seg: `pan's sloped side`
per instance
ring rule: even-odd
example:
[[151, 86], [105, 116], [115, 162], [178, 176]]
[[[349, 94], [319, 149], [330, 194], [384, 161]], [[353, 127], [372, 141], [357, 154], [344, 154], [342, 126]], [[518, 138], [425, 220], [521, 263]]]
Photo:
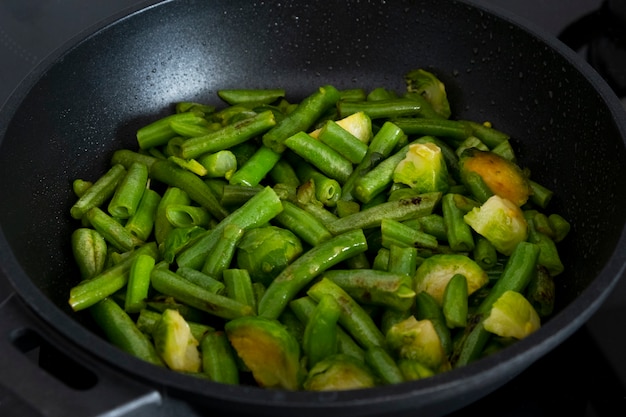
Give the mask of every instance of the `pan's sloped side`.
[[[625, 247], [626, 176], [616, 175], [626, 164], [624, 115], [602, 81], [560, 44], [522, 29], [508, 19], [459, 1], [347, 2], [338, 5], [319, 2], [258, 2], [181, 0], [166, 2], [143, 10], [102, 29], [40, 69], [40, 78], [2, 113], [7, 121], [0, 148], [0, 241], [2, 268], [21, 297], [55, 329], [100, 359], [133, 377], [204, 406], [236, 407], [244, 414], [300, 415], [339, 414], [370, 415], [402, 411], [440, 416], [483, 396], [511, 378], [572, 333], [593, 313], [624, 270], [625, 255], [616, 249]], [[521, 163], [531, 169], [533, 177], [555, 191], [554, 210], [565, 215], [574, 227], [562, 250], [568, 271], [559, 280], [558, 313], [541, 331], [501, 353], [461, 369], [426, 380], [363, 391], [318, 394], [275, 392], [254, 388], [217, 385], [158, 369], [119, 352], [90, 330], [83, 314], [72, 314], [67, 303], [68, 290], [78, 281], [68, 242], [75, 223], [69, 217], [72, 179], [96, 179], [106, 168], [112, 152], [122, 146], [136, 149], [135, 130], [171, 110], [174, 101], [191, 100], [218, 104], [216, 90], [223, 88], [282, 87], [295, 102], [323, 83], [342, 88], [404, 88], [402, 75], [418, 66], [433, 70], [447, 85], [454, 118], [486, 121], [511, 134]]]

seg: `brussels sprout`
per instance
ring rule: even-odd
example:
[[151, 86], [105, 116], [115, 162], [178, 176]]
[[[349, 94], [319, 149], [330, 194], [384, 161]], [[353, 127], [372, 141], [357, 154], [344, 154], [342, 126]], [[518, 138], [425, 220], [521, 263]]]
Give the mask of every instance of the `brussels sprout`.
[[468, 295], [470, 295], [487, 283], [489, 279], [487, 273], [474, 261], [468, 257], [460, 254], [437, 254], [425, 259], [416, 271], [415, 277], [416, 293], [424, 291], [431, 295], [441, 306], [446, 286], [455, 274], [461, 274], [466, 278], [468, 287]]
[[336, 354], [325, 358], [317, 363], [309, 372], [303, 385], [304, 389], [312, 391], [346, 390], [367, 388], [376, 386], [376, 380], [372, 371], [362, 362], [352, 356], [343, 354]]
[[152, 334], [157, 352], [161, 357], [170, 369], [185, 372], [199, 372], [201, 365], [201, 356], [198, 348], [199, 342], [191, 333], [190, 327], [183, 317], [177, 310], [171, 309], [166, 309], [163, 313]]
[[230, 342], [237, 354], [252, 373], [255, 380], [261, 387], [272, 388], [280, 388], [290, 390], [297, 390], [300, 385], [301, 376], [300, 359], [300, 345], [293, 335], [279, 321], [256, 316], [246, 316], [231, 320], [225, 324], [225, 331]]
[[289, 230], [274, 226], [266, 226], [247, 230], [238, 245], [236, 257], [239, 268], [246, 269], [249, 271], [251, 278], [254, 282], [260, 282], [267, 287], [272, 281], [290, 262], [301, 254], [303, 250], [300, 239], [293, 233]]
[[435, 111], [444, 118], [449, 118], [451, 114], [450, 106], [448, 101], [444, 83], [443, 83], [432, 73], [422, 69], [416, 69], [406, 74], [405, 79], [407, 86], [407, 91], [411, 93], [417, 93], [423, 96], [431, 105]]
[[427, 319], [418, 321], [414, 316], [409, 316], [408, 318], [393, 325], [386, 334], [386, 340], [389, 348], [396, 352], [399, 358], [413, 360], [422, 364], [426, 367], [433, 370], [440, 370], [446, 368], [448, 364], [447, 357], [438, 334], [431, 320]]
[[441, 149], [434, 143], [427, 142], [425, 143], [411, 143], [404, 159], [398, 163], [393, 174], [393, 178], [394, 182], [404, 184], [422, 193], [439, 191], [444, 192], [448, 190], [449, 186], [449, 176], [446, 164]]
[[516, 339], [520, 339], [524, 338], [540, 328], [540, 317], [529, 301], [520, 293], [513, 291], [506, 291], [495, 302], [488, 317], [483, 322], [484, 328], [488, 331], [502, 337], [512, 337]]
[[409, 381], [427, 378], [434, 375], [436, 373], [430, 369], [419, 362], [415, 360], [407, 359], [399, 359], [398, 362], [398, 366], [405, 380]]
[[528, 236], [528, 224], [521, 209], [509, 200], [498, 196], [494, 195], [479, 207], [473, 209], [464, 216], [465, 222], [476, 232], [484, 237], [501, 253], [507, 256], [511, 255], [518, 243], [526, 240]]
[[527, 202], [531, 192], [530, 182], [518, 165], [490, 151], [483, 151], [475, 148], [471, 148], [464, 151], [459, 159], [461, 178], [462, 182], [472, 190], [473, 175], [478, 175], [486, 187], [494, 194], [509, 200], [518, 206], [521, 206]]

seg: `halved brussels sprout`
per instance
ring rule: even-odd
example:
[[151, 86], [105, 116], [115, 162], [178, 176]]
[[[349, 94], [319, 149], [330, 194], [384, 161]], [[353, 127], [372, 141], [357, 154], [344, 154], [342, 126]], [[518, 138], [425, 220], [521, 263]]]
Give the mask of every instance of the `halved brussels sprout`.
[[376, 380], [372, 371], [362, 362], [350, 355], [340, 354], [334, 354], [318, 362], [310, 371], [303, 385], [306, 390], [315, 391], [342, 390], [359, 389], [373, 387], [376, 385]]
[[198, 348], [199, 342], [192, 334], [189, 325], [178, 311], [173, 309], [166, 309], [163, 313], [152, 334], [157, 352], [171, 370], [190, 372], [199, 372], [201, 365], [201, 356]]
[[409, 145], [409, 148], [404, 159], [398, 163], [393, 174], [393, 178], [394, 182], [404, 184], [421, 193], [441, 191], [444, 192], [448, 190], [449, 186], [449, 176], [446, 163], [441, 150], [436, 144], [429, 142], [423, 143], [413, 143]]
[[393, 325], [386, 334], [386, 340], [389, 348], [396, 352], [399, 358], [413, 360], [418, 362], [430, 369], [436, 371], [440, 370], [448, 365], [447, 357], [438, 334], [431, 320], [426, 319], [418, 321], [414, 316], [409, 316], [408, 318]]
[[541, 324], [539, 315], [529, 301], [520, 293], [513, 291], [506, 291], [495, 302], [488, 317], [483, 322], [484, 328], [488, 331], [502, 337], [512, 337], [516, 339], [521, 339], [526, 337], [540, 328]]

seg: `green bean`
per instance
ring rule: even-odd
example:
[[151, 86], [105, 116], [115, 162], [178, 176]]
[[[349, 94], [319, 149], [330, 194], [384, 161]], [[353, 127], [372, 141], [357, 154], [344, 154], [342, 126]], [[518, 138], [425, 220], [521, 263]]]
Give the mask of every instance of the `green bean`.
[[312, 137], [308, 134], [304, 132], [299, 132], [283, 140], [283, 144], [306, 161], [314, 166], [324, 174], [331, 178], [335, 179], [341, 183], [345, 183], [352, 172], [353, 168], [352, 163], [328, 146]]
[[98, 207], [110, 198], [114, 193], [118, 185], [122, 180], [126, 174], [126, 169], [121, 164], [115, 164], [90, 187], [85, 192], [73, 205], [70, 209], [71, 216], [75, 219], [81, 219], [85, 213], [94, 207]]
[[365, 361], [381, 380], [385, 384], [396, 384], [404, 381], [404, 377], [393, 357], [384, 349], [377, 346], [369, 347], [365, 352]]
[[447, 234], [444, 220], [442, 215], [435, 213], [428, 215], [419, 217], [416, 219], [420, 226], [420, 229], [429, 234], [435, 236], [438, 240], [443, 241], [447, 241]]
[[345, 291], [339, 286], [328, 279], [322, 278], [308, 289], [307, 294], [316, 301], [319, 302], [323, 296], [329, 296], [333, 298], [339, 305], [341, 309], [340, 315], [338, 321], [354, 338], [360, 346], [366, 349], [375, 346], [385, 347], [386, 343], [384, 337], [369, 314]]
[[97, 207], [93, 207], [84, 215], [85, 219], [89, 221], [93, 228], [99, 232], [109, 244], [122, 251], [129, 251], [142, 243], [122, 225], [99, 208]]
[[388, 99], [369, 101], [341, 101], [336, 104], [339, 111], [339, 116], [343, 118], [355, 113], [362, 111], [372, 119], [382, 119], [414, 116], [433, 117], [435, 115], [430, 106], [425, 100], [421, 100], [410, 98], [394, 98]]
[[79, 198], [93, 185], [93, 182], [80, 179], [77, 179], [72, 182], [72, 189], [75, 195]]
[[548, 216], [548, 220], [551, 227], [554, 232], [554, 241], [559, 242], [563, 240], [569, 233], [571, 227], [570, 223], [561, 216], [557, 214], [553, 213]]
[[91, 306], [116, 292], [121, 289], [127, 284], [129, 272], [134, 258], [142, 254], [147, 254], [154, 257], [158, 257], [158, 251], [155, 243], [148, 243], [131, 252], [122, 260], [118, 263], [106, 269], [91, 279], [84, 281], [70, 289], [70, 296], [68, 302], [74, 311], [79, 311]]
[[504, 158], [505, 159], [515, 163], [517, 159], [515, 152], [511, 144], [510, 140], [504, 140], [492, 149], [490, 150], [494, 153]]
[[280, 98], [285, 96], [285, 89], [223, 89], [218, 91], [219, 97], [231, 105], [244, 104], [269, 104], [274, 102]]
[[461, 252], [472, 251], [474, 248], [475, 244], [472, 230], [469, 225], [465, 222], [463, 217], [465, 213], [456, 205], [454, 194], [449, 193], [443, 196], [442, 201], [443, 220], [445, 224], [448, 243], [452, 250]]
[[537, 245], [540, 249], [540, 251], [537, 263], [546, 268], [551, 276], [555, 276], [560, 274], [564, 271], [564, 266], [561, 260], [555, 241], [545, 234], [537, 231], [533, 219], [527, 217], [528, 231], [528, 241]]
[[446, 323], [449, 328], [465, 327], [467, 323], [468, 309], [468, 290], [467, 279], [462, 274], [455, 274], [448, 282], [444, 291], [442, 304], [442, 308]]
[[390, 250], [386, 248], [382, 247], [377, 251], [372, 265], [372, 269], [382, 271], [388, 271], [389, 267], [390, 255]]
[[353, 198], [352, 194], [356, 181], [372, 169], [385, 158], [390, 155], [399, 143], [406, 138], [406, 134], [397, 126], [390, 122], [385, 122], [374, 136], [369, 144], [367, 152], [359, 164], [354, 168], [352, 173], [342, 187], [342, 199], [349, 200]]
[[106, 264], [107, 250], [107, 245], [106, 241], [102, 235], [94, 229], [86, 228], [78, 228], [72, 234], [71, 239], [71, 243], [73, 255], [81, 275], [82, 279], [90, 279], [102, 272]]
[[389, 218], [385, 218], [381, 220], [382, 246], [389, 249], [393, 246], [396, 246], [414, 248], [420, 247], [422, 248], [437, 249], [438, 245], [438, 241], [435, 237], [424, 232], [410, 227], [398, 221]]
[[198, 226], [206, 228], [210, 225], [211, 217], [206, 208], [187, 204], [168, 204], [165, 210], [165, 214], [168, 221], [176, 228], [183, 228], [195, 226]]
[[147, 254], [141, 254], [134, 258], [130, 268], [128, 280], [126, 288], [126, 294], [124, 306], [124, 310], [129, 313], [137, 313], [146, 306], [145, 302], [148, 296], [150, 285], [150, 274], [156, 263], [155, 258]]
[[252, 187], [252, 186], [229, 184], [224, 184], [221, 189], [220, 203], [226, 207], [236, 207], [241, 205], [260, 192], [264, 187], [260, 185]]
[[188, 281], [171, 271], [167, 270], [153, 269], [151, 276], [151, 281], [153, 288], [163, 294], [171, 296], [184, 303], [215, 316], [227, 319], [231, 319], [254, 314], [253, 308], [240, 302], [221, 295], [210, 292], [199, 286]]
[[169, 264], [173, 263], [178, 253], [185, 249], [204, 233], [207, 230], [198, 226], [190, 226], [192, 227], [178, 228], [174, 228], [169, 232], [164, 241], [159, 247], [162, 254], [163, 260]]
[[223, 271], [228, 268], [231, 263], [238, 244], [242, 237], [245, 230], [236, 224], [232, 223], [224, 226], [213, 248], [206, 258], [202, 268], [202, 272], [219, 280], [222, 280]]
[[223, 274], [223, 279], [225, 284], [227, 296], [244, 304], [252, 307], [254, 312], [256, 313], [257, 307], [257, 300], [255, 296], [251, 278], [249, 272], [244, 269], [230, 268], [232, 269], [224, 269]]
[[283, 158], [278, 161], [274, 165], [268, 174], [274, 183], [297, 187], [301, 185], [301, 182], [297, 175], [295, 170], [291, 164]]
[[490, 149], [494, 148], [502, 142], [510, 139], [509, 135], [484, 124], [482, 124], [472, 121], [461, 121], [470, 126], [472, 130], [472, 134], [477, 137]]
[[315, 246], [331, 238], [332, 234], [328, 230], [321, 221], [316, 218], [310, 213], [294, 204], [288, 201], [283, 201], [283, 211], [275, 216], [274, 220], [283, 227], [291, 231], [304, 241], [312, 246]]
[[404, 274], [413, 277], [417, 267], [417, 249], [413, 247], [404, 247], [396, 245], [391, 245], [389, 248], [389, 257], [387, 270], [392, 273]]
[[265, 187], [239, 208], [233, 211], [230, 215], [220, 222], [213, 229], [209, 230], [197, 239], [193, 244], [186, 248], [178, 255], [177, 260], [178, 265], [189, 267], [196, 269], [201, 269], [206, 257], [213, 249], [225, 227], [229, 224], [234, 224], [245, 230], [249, 228], [256, 227], [267, 223], [283, 210], [283, 206], [281, 201], [275, 191], [270, 187]]
[[366, 143], [363, 142], [334, 121], [330, 120], [329, 119], [319, 133], [318, 139], [333, 149], [354, 164], [360, 163], [367, 152], [368, 147]]
[[399, 221], [430, 214], [438, 203], [441, 197], [441, 193], [435, 192], [433, 193], [426, 193], [414, 198], [383, 203], [373, 207], [362, 210], [357, 213], [338, 219], [327, 225], [330, 232], [336, 235], [350, 230], [371, 228], [380, 226], [383, 219], [390, 219]]
[[320, 88], [315, 92], [301, 101], [294, 110], [267, 132], [262, 137], [263, 144], [277, 152], [282, 153], [286, 148], [284, 142], [287, 138], [299, 132], [307, 131], [323, 113], [337, 102], [340, 97], [339, 91], [331, 85], [327, 85]]
[[156, 351], [152, 343], [145, 334], [141, 332], [133, 321], [123, 309], [113, 300], [106, 298], [92, 306], [89, 310], [93, 319], [103, 331], [110, 342], [124, 351], [138, 358], [158, 366], [165, 366]]
[[180, 145], [179, 156], [183, 158], [194, 158], [206, 153], [211, 153], [227, 149], [247, 141], [252, 138], [257, 136], [276, 125], [274, 114], [270, 111], [265, 111], [251, 117], [229, 124], [218, 130], [203, 136], [188, 139]]
[[553, 196], [554, 192], [546, 187], [532, 180], [529, 180], [531, 191], [529, 198], [531, 202], [542, 208], [546, 208], [551, 200]]
[[485, 238], [479, 235], [475, 240], [475, 246], [473, 252], [473, 259], [477, 262], [479, 266], [485, 270], [488, 270], [492, 268], [497, 264], [498, 260], [497, 252], [495, 248], [491, 242]]
[[202, 366], [203, 372], [207, 374], [212, 381], [225, 384], [239, 384], [239, 372], [236, 355], [227, 338], [225, 332], [221, 331], [214, 331], [206, 334], [202, 339], [200, 343], [200, 347], [202, 355]]
[[255, 153], [251, 156], [249, 160], [235, 172], [233, 174], [229, 180], [230, 185], [243, 185], [253, 187], [259, 184], [271, 170], [282, 155], [265, 146], [260, 146]]
[[146, 241], [150, 236], [154, 228], [157, 209], [161, 199], [161, 196], [155, 191], [147, 188], [144, 192], [140, 202], [134, 214], [129, 218], [124, 227], [133, 235], [142, 241]]
[[217, 279], [202, 272], [191, 268], [183, 267], [179, 267], [176, 271], [177, 274], [186, 279], [192, 283], [201, 287], [208, 291], [213, 293], [222, 295], [225, 290], [225, 284]]
[[424, 320], [426, 319], [431, 321], [438, 335], [445, 353], [449, 355], [452, 351], [453, 344], [450, 331], [446, 324], [445, 317], [441, 308], [435, 298], [425, 291], [422, 291], [416, 294], [415, 312], [416, 311], [415, 317], [419, 320]]
[[168, 234], [173, 227], [167, 218], [166, 213], [167, 207], [171, 204], [177, 204], [188, 205], [191, 201], [188, 194], [183, 190], [177, 187], [170, 186], [165, 191], [157, 207], [157, 210], [155, 214], [154, 229], [155, 238], [158, 244], [162, 244], [165, 240]]
[[184, 101], [175, 103], [175, 112], [177, 113], [192, 112], [197, 114], [208, 115], [213, 113], [217, 110], [214, 106], [190, 101]]
[[338, 352], [337, 331], [337, 323], [341, 312], [340, 307], [336, 300], [330, 296], [322, 296], [319, 300], [306, 324], [303, 337], [303, 350], [307, 359], [307, 367], [310, 369], [321, 360]]
[[304, 161], [299, 161], [293, 164], [296, 166], [295, 171], [300, 183], [304, 184], [311, 181], [314, 187], [316, 199], [328, 207], [334, 207], [341, 196], [341, 186], [338, 181], [333, 178], [330, 178], [308, 163]]
[[473, 129], [468, 125], [455, 120], [443, 119], [417, 118], [399, 118], [391, 120], [408, 135], [441, 137], [452, 139], [457, 142], [461, 142], [473, 134]]
[[[345, 332], [343, 328], [337, 325], [337, 336], [338, 352], [352, 356], [362, 361], [364, 360], [364, 351], [354, 340], [350, 335]], [[305, 295], [289, 302], [290, 311], [293, 311], [300, 321], [306, 325], [310, 319], [317, 304], [311, 297]]]
[[206, 176], [210, 178], [223, 178], [229, 180], [238, 167], [237, 163], [237, 159], [234, 153], [229, 150], [222, 150], [214, 153], [209, 153], [198, 157], [198, 162], [203, 165], [206, 170]]
[[259, 303], [258, 310], [259, 315], [268, 318], [277, 318], [287, 305], [290, 300], [316, 277], [327, 269], [348, 258], [367, 249], [367, 242], [362, 230], [358, 229], [338, 235], [308, 250], [286, 267], [274, 280], [267, 289]]
[[393, 180], [393, 174], [399, 162], [405, 158], [409, 148], [408, 144], [391, 156], [388, 157], [374, 168], [362, 176], [355, 182], [354, 196], [362, 202], [367, 203], [375, 196], [386, 189]]
[[203, 117], [199, 117], [199, 116], [192, 120], [183, 122], [174, 120], [169, 123], [170, 127], [176, 134], [186, 138], [196, 137], [205, 135], [211, 132], [211, 129], [206, 126], [207, 120]]
[[111, 158], [111, 165], [116, 165], [118, 164], [123, 166], [128, 170], [133, 163], [140, 163], [146, 165], [149, 169], [153, 163], [157, 161], [158, 158], [148, 155], [142, 153], [136, 152], [126, 149], [121, 149], [114, 152]]
[[538, 267], [537, 273], [529, 283], [525, 294], [527, 299], [533, 306], [541, 318], [542, 317], [548, 317], [553, 313], [555, 300], [555, 285], [554, 280], [546, 268], [542, 267]]
[[185, 191], [191, 199], [207, 209], [212, 216], [218, 220], [225, 218], [229, 213], [220, 203], [209, 187], [196, 175], [179, 167], [170, 161], [157, 161], [152, 166], [150, 170], [150, 177], [172, 187], [176, 187]]
[[157, 120], [137, 130], [136, 138], [140, 149], [147, 149], [167, 144], [166, 143], [177, 134], [170, 126], [170, 122], [175, 121], [185, 122], [186, 121], [195, 121], [201, 113], [191, 111], [189, 112], [179, 113], [170, 115]]
[[408, 310], [413, 304], [415, 296], [415, 292], [412, 288], [412, 277], [405, 274], [371, 269], [345, 270], [336, 269], [326, 272], [321, 276], [331, 281], [340, 287], [354, 299], [362, 304], [372, 304], [399, 310]]

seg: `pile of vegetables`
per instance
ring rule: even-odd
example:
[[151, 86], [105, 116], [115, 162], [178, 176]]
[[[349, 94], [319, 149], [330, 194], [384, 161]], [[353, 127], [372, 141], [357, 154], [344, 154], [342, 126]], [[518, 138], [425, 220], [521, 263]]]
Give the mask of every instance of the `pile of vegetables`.
[[509, 136], [485, 123], [452, 119], [444, 84], [432, 73], [419, 68], [406, 74], [406, 90], [400, 94], [385, 88], [340, 90], [327, 84], [296, 104], [288, 101], [283, 90], [222, 90], [223, 108], [192, 102], [176, 103], [176, 112], [137, 130], [138, 149], [119, 149], [112, 155], [110, 169], [94, 181], [75, 179], [73, 187], [78, 199], [69, 211], [78, 224], [70, 242], [82, 279], [70, 290], [69, 303], [74, 311], [88, 311], [107, 338], [120, 349], [156, 365], [226, 384], [248, 384], [290, 390], [340, 390], [370, 387], [424, 378], [471, 362], [532, 334], [553, 311], [555, 277], [564, 271], [556, 245], [567, 235], [570, 225], [562, 216], [547, 211], [553, 192], [535, 181], [517, 161]]

